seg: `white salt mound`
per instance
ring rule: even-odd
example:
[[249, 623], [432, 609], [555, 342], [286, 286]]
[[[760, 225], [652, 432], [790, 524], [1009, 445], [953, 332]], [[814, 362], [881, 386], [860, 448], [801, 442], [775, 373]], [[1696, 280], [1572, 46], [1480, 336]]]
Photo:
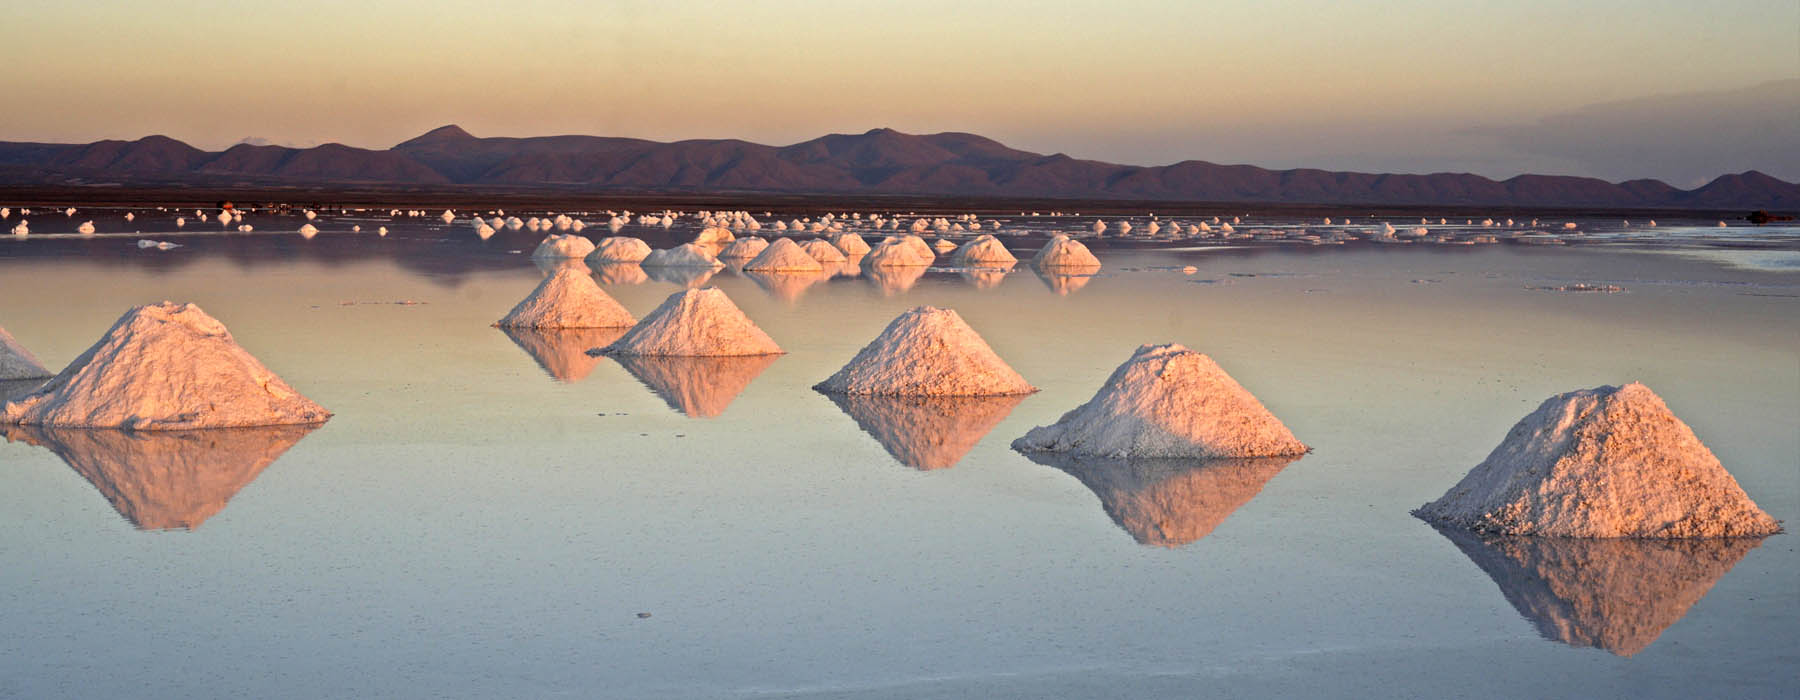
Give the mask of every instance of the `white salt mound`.
[[935, 262], [936, 254], [923, 239], [913, 235], [904, 235], [885, 239], [870, 252], [865, 259], [865, 264], [870, 267], [909, 266], [930, 266]]
[[4, 328], [0, 328], [0, 381], [45, 378], [53, 375], [28, 350], [21, 345]]
[[596, 245], [594, 251], [587, 256], [588, 262], [641, 262], [652, 252], [651, 247], [642, 240], [632, 237], [608, 237], [600, 240]]
[[1197, 458], [1202, 459], [1301, 455], [1309, 450], [1254, 397], [1207, 356], [1176, 344], [1140, 346], [1129, 360], [1117, 368], [1089, 402], [1063, 415], [1055, 424], [1035, 428], [1011, 444], [1014, 450], [1063, 452], [1104, 457], [1167, 458]]
[[814, 239], [800, 244], [801, 249], [807, 254], [823, 266], [844, 262], [848, 258], [841, 250], [831, 243], [822, 239]]
[[1016, 257], [1007, 250], [1003, 243], [992, 235], [981, 235], [958, 248], [952, 258], [954, 264], [960, 266], [978, 266], [984, 264], [999, 264], [1016, 263]]
[[722, 290], [715, 288], [685, 290], [673, 294], [622, 337], [605, 349], [606, 354], [664, 356], [737, 356], [783, 354], [783, 350], [735, 306]]
[[1513, 427], [1501, 444], [1442, 497], [1413, 512], [1419, 517], [1487, 533], [1589, 538], [1676, 538], [1765, 536], [1780, 531], [1780, 524], [1751, 500], [1713, 454], [1652, 390], [1638, 382], [1619, 387], [1607, 386], [1553, 396]]
[[723, 266], [710, 252], [692, 243], [688, 243], [668, 249], [653, 250], [640, 264], [645, 267], [696, 267], [715, 268]]
[[819, 263], [790, 238], [778, 238], [753, 259], [744, 265], [744, 269], [750, 271], [815, 272], [824, 269]]
[[583, 259], [595, 250], [595, 245], [583, 236], [575, 234], [552, 234], [544, 239], [533, 252], [531, 257], [539, 259]]
[[501, 327], [547, 328], [606, 328], [629, 327], [636, 322], [634, 317], [615, 300], [605, 293], [588, 274], [585, 267], [577, 264], [562, 265], [538, 284], [535, 289], [495, 325]]
[[161, 430], [322, 423], [331, 413], [302, 396], [238, 345], [224, 325], [194, 305], [165, 302], [131, 309], [103, 337], [41, 388], [0, 408], [0, 423], [142, 430]]
[[954, 242], [940, 238], [935, 241], [932, 245], [933, 249], [940, 253], [945, 253], [956, 250], [957, 246]]
[[955, 311], [922, 305], [900, 315], [838, 372], [813, 388], [828, 393], [895, 396], [996, 396], [1026, 394], [1038, 391], [1005, 363]]
[[854, 255], [864, 255], [870, 252], [871, 248], [859, 235], [852, 233], [842, 233], [831, 237], [830, 242], [847, 256]]
[[1063, 234], [1057, 234], [1032, 258], [1032, 264], [1039, 268], [1075, 267], [1086, 268], [1098, 268], [1101, 263], [1088, 249], [1084, 244]]
[[754, 258], [761, 253], [769, 246], [769, 242], [761, 237], [749, 236], [734, 241], [718, 254], [718, 258], [725, 259], [747, 259]]
[[[735, 237], [730, 229], [718, 226], [708, 226], [698, 233], [692, 242], [699, 245], [716, 244], [720, 245], [733, 242]], [[665, 228], [669, 223], [664, 223]]]

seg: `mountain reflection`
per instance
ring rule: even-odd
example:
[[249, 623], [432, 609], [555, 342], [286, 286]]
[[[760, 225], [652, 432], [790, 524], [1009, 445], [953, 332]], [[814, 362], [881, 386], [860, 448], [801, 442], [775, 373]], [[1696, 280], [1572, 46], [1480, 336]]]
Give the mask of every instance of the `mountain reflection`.
[[843, 412], [853, 419], [862, 430], [874, 438], [901, 464], [920, 470], [933, 470], [952, 467], [1017, 406], [1026, 396], [1022, 395], [990, 397], [905, 397], [826, 394]]
[[1029, 452], [1023, 454], [1033, 461], [1067, 472], [1096, 494], [1107, 514], [1141, 544], [1177, 548], [1208, 536], [1234, 512], [1255, 497], [1272, 478], [1299, 457], [1283, 457], [1205, 460], [1167, 459], [1113, 459], [1073, 456], [1055, 453]]
[[499, 327], [501, 331], [532, 358], [548, 375], [560, 382], [573, 383], [584, 380], [601, 361], [605, 357], [586, 353], [591, 349], [609, 345], [627, 332], [630, 328], [543, 329], [516, 327]]
[[612, 358], [675, 410], [690, 417], [709, 418], [721, 415], [737, 396], [781, 355], [713, 357], [690, 357], [617, 355]]
[[224, 508], [228, 500], [255, 479], [261, 471], [319, 425], [297, 425], [254, 428], [229, 428], [177, 431], [130, 431], [110, 429], [47, 428], [39, 426], [0, 426], [0, 433], [9, 439], [47, 448], [90, 482], [125, 519], [141, 530], [194, 529]]
[[1759, 538], [1661, 539], [1591, 539], [1483, 535], [1459, 528], [1432, 524], [1437, 531], [1451, 541], [1498, 585], [1504, 597], [1519, 613], [1534, 624], [1542, 637], [1573, 646], [1600, 648], [1622, 657], [1642, 652], [1704, 596], [1715, 583], [1763, 540]]

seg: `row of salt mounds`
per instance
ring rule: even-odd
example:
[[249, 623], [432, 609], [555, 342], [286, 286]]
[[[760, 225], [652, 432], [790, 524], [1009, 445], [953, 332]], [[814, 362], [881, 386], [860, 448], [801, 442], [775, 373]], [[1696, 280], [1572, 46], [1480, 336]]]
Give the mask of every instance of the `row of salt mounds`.
[[1016, 257], [1008, 251], [1002, 242], [990, 234], [984, 234], [962, 245], [952, 257], [953, 264], [964, 267], [988, 264], [1009, 264], [1016, 263]]
[[662, 356], [735, 356], [784, 354], [783, 350], [764, 332], [742, 313], [721, 290], [714, 288], [686, 290], [673, 294], [622, 337], [602, 350], [604, 354]]
[[195, 305], [165, 302], [133, 308], [121, 317], [105, 335], [41, 388], [0, 408], [0, 422], [59, 427], [123, 428], [135, 430], [165, 430], [321, 423], [332, 414], [298, 393], [237, 344], [225, 326]]
[[1099, 268], [1101, 263], [1082, 242], [1075, 240], [1064, 234], [1056, 234], [1031, 260], [1032, 265], [1039, 268]]
[[870, 246], [859, 235], [852, 233], [842, 233], [831, 237], [830, 243], [847, 256], [868, 254], [871, 250]]
[[816, 261], [822, 264], [844, 263], [848, 258], [842, 251], [831, 243], [822, 239], [814, 239], [799, 245], [801, 249]]
[[717, 268], [723, 265], [709, 251], [693, 243], [687, 243], [673, 248], [654, 250], [641, 261], [641, 265], [647, 267], [694, 267]]
[[16, 341], [4, 328], [0, 328], [0, 381], [48, 378], [53, 374], [25, 348]]
[[721, 259], [747, 259], [754, 258], [770, 246], [768, 240], [755, 236], [748, 236], [734, 241], [720, 252], [717, 257]]
[[914, 235], [903, 235], [885, 239], [870, 252], [865, 261], [869, 267], [899, 266], [930, 266], [935, 262], [936, 254], [924, 240]]
[[823, 269], [819, 262], [806, 252], [790, 238], [778, 238], [753, 259], [743, 266], [746, 271], [817, 272]]
[[600, 263], [627, 262], [642, 262], [653, 252], [650, 246], [642, 240], [632, 237], [620, 237], [616, 236], [603, 238], [597, 243], [593, 251], [586, 257], [586, 261]]
[[559, 267], [537, 285], [530, 294], [494, 325], [500, 327], [525, 328], [616, 328], [633, 326], [636, 321], [626, 309], [603, 291], [580, 264], [570, 264]]
[[1685, 423], [1673, 415], [1661, 398], [1639, 382], [1620, 387], [1606, 386], [1553, 396], [1513, 427], [1501, 444], [1443, 496], [1413, 512], [1418, 517], [1486, 533], [1591, 538], [1641, 537], [1664, 538], [1765, 536], [1780, 531], [1780, 523], [1759, 508]]
[[584, 259], [596, 249], [595, 245], [585, 237], [577, 234], [552, 234], [544, 239], [535, 249], [530, 257], [540, 259]]
[[1058, 452], [1117, 458], [1192, 458], [1207, 459], [1303, 455], [1309, 448], [1296, 439], [1284, 424], [1210, 358], [1178, 344], [1140, 346], [1129, 360], [1117, 368], [1091, 400], [1065, 414], [1054, 424], [1035, 428], [1011, 444], [1016, 450]]
[[1005, 363], [956, 311], [922, 305], [901, 314], [837, 373], [815, 386], [814, 390], [829, 393], [894, 396], [999, 396], [1029, 394], [1038, 390]]

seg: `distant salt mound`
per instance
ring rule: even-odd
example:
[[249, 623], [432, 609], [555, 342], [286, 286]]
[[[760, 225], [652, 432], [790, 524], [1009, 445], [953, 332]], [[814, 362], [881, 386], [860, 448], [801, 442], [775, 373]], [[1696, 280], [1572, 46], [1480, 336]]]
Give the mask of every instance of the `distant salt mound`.
[[0, 381], [47, 378], [53, 375], [29, 351], [20, 344], [4, 328], [0, 328]]
[[571, 264], [558, 267], [504, 317], [494, 324], [499, 327], [532, 328], [615, 328], [632, 326], [636, 321], [626, 309], [604, 292], [581, 265]]
[[1764, 536], [1780, 531], [1780, 523], [1759, 508], [1685, 423], [1673, 415], [1660, 397], [1640, 383], [1604, 387], [1555, 395], [1513, 427], [1503, 442], [1444, 496], [1413, 512], [1418, 517], [1486, 533], [1591, 538], [1671, 538]]
[[[708, 226], [700, 231], [691, 242], [697, 245], [721, 245], [730, 243], [734, 241], [735, 235], [727, 228], [719, 226]], [[667, 227], [668, 223], [662, 224]]]
[[844, 262], [847, 258], [843, 251], [833, 244], [822, 239], [814, 239], [801, 244], [801, 249], [808, 255], [823, 266], [830, 266], [834, 264]]
[[640, 264], [645, 267], [693, 267], [713, 269], [723, 266], [710, 252], [696, 244], [688, 243], [668, 249], [653, 250]]
[[1140, 346], [1129, 360], [1117, 368], [1089, 402], [1063, 415], [1055, 424], [1034, 428], [1012, 445], [1020, 451], [1063, 452], [1104, 457], [1173, 458], [1205, 459], [1302, 455], [1308, 450], [1274, 415], [1207, 356], [1176, 344]]
[[901, 396], [997, 396], [1027, 394], [1037, 391], [995, 353], [988, 345], [954, 310], [920, 306], [899, 315], [883, 332], [834, 375], [814, 387], [820, 392], [866, 395]]
[[600, 240], [595, 246], [594, 250], [586, 257], [586, 261], [602, 263], [621, 262], [634, 263], [643, 261], [653, 252], [650, 246], [642, 240], [632, 237], [608, 237]]
[[939, 253], [945, 253], [953, 251], [957, 249], [957, 245], [953, 242], [946, 239], [940, 238], [930, 245], [932, 245], [933, 250]]
[[1016, 257], [1007, 250], [1003, 243], [993, 236], [984, 234], [958, 248], [952, 258], [954, 264], [960, 266], [976, 266], [1017, 263]]
[[1039, 268], [1098, 268], [1102, 264], [1088, 249], [1084, 244], [1063, 234], [1056, 234], [1031, 260], [1032, 265]]
[[737, 356], [783, 354], [783, 350], [765, 333], [741, 312], [722, 291], [716, 288], [685, 290], [672, 295], [621, 338], [605, 349], [606, 354], [662, 356]]
[[871, 268], [888, 267], [928, 267], [935, 262], [936, 254], [924, 240], [915, 235], [904, 235], [885, 239], [866, 256], [865, 264]]
[[59, 427], [125, 428], [136, 430], [162, 430], [320, 423], [331, 417], [328, 411], [302, 396], [238, 345], [224, 325], [194, 305], [165, 302], [134, 308], [119, 319], [106, 335], [38, 390], [0, 407], [0, 422]]
[[720, 252], [717, 257], [721, 259], [734, 259], [745, 260], [754, 258], [770, 246], [767, 240], [754, 236], [748, 236], [734, 241]]
[[847, 256], [866, 255], [872, 250], [862, 237], [853, 233], [842, 233], [831, 237], [830, 242]]
[[542, 241], [533, 252], [531, 257], [538, 259], [583, 259], [596, 250], [596, 246], [584, 236], [573, 234], [551, 234]]
[[315, 226], [309, 223], [303, 225], [298, 229], [298, 233], [305, 238], [310, 239], [317, 235], [319, 231]]
[[744, 269], [748, 271], [791, 272], [818, 272], [824, 270], [821, 265], [790, 238], [779, 238], [753, 259], [744, 265]]

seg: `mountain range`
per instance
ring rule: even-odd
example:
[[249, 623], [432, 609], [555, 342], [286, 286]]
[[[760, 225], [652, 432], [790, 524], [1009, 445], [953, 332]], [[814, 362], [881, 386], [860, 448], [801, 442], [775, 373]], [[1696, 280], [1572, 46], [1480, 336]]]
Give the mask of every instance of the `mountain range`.
[[454, 125], [441, 127], [382, 151], [332, 144], [301, 148], [243, 143], [212, 153], [165, 136], [75, 144], [0, 142], [0, 185], [136, 184], [181, 185], [371, 185], [437, 188], [480, 187], [598, 192], [685, 193], [791, 193], [858, 195], [942, 195], [1004, 198], [1322, 204], [1800, 210], [1800, 186], [1754, 171], [1725, 175], [1689, 191], [1650, 178], [1614, 183], [1588, 177], [1524, 175], [1498, 181], [1469, 173], [1383, 174], [1300, 169], [1280, 170], [1192, 161], [1148, 168], [1020, 151], [979, 135], [963, 133], [916, 135], [880, 128], [860, 134], [834, 134], [787, 146], [770, 146], [738, 140], [690, 140], [671, 142], [600, 136], [477, 137]]

